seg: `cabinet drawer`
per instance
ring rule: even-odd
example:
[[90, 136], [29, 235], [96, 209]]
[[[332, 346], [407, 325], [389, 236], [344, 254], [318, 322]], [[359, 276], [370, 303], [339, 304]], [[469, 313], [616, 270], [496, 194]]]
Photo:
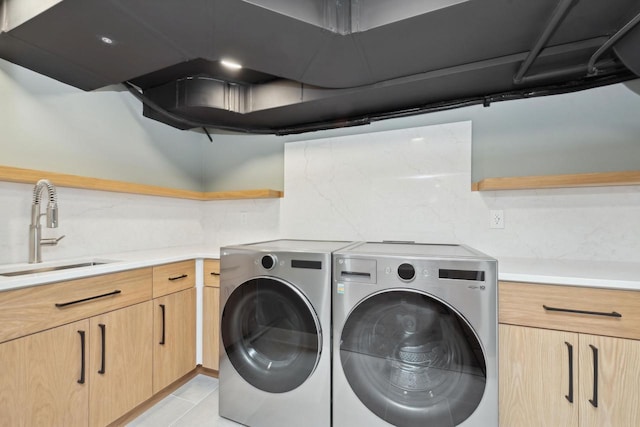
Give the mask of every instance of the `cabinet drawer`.
[[500, 323], [576, 332], [633, 339], [640, 339], [640, 292], [636, 291], [616, 290], [570, 286], [507, 282], [499, 282], [499, 319]]
[[153, 296], [154, 298], [187, 289], [195, 286], [195, 260], [189, 260], [187, 261], [179, 262], [157, 266], [153, 267]]
[[205, 259], [204, 262], [204, 286], [219, 287], [220, 285], [220, 261], [217, 259]]
[[151, 268], [147, 268], [45, 285], [8, 291], [0, 293], [0, 342], [26, 335], [131, 305], [151, 299]]

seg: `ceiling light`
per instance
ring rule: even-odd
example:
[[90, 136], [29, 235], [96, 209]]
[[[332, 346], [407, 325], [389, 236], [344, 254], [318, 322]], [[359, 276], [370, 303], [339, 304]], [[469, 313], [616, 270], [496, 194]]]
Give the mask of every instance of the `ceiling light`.
[[242, 68], [242, 66], [238, 63], [233, 61], [227, 60], [221, 60], [221, 64], [226, 67], [232, 69], [237, 70]]
[[98, 37], [101, 42], [107, 45], [112, 45], [114, 44], [114, 40], [109, 37], [99, 35]]

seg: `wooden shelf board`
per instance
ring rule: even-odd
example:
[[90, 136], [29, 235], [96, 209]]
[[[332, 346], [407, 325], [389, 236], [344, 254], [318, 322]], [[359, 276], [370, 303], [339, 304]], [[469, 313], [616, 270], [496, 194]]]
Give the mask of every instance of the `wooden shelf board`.
[[165, 187], [132, 183], [121, 181], [87, 177], [60, 173], [4, 166], [0, 166], [0, 181], [20, 183], [35, 184], [39, 179], [46, 178], [59, 187], [65, 187], [134, 194], [185, 199], [206, 201], [265, 198], [283, 198], [283, 191], [265, 189], [211, 192], [204, 192], [176, 189]]
[[605, 186], [615, 186], [640, 185], [640, 171], [624, 171], [620, 172], [611, 172], [535, 176], [509, 177], [486, 178], [478, 182], [472, 182], [472, 191], [516, 190], [527, 189], [538, 189], [561, 188]]

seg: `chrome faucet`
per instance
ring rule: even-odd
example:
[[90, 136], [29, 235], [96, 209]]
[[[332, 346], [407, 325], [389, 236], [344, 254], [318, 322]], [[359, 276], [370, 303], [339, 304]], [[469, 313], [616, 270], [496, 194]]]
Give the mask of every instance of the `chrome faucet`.
[[[31, 209], [31, 223], [29, 229], [29, 263], [37, 263], [42, 262], [41, 253], [41, 245], [56, 245], [61, 239], [65, 237], [64, 235], [58, 238], [44, 239], [41, 238], [41, 232], [40, 217], [46, 215], [47, 219], [46, 226], [49, 228], [58, 228], [58, 217], [57, 194], [54, 185], [49, 181], [45, 179], [40, 179], [34, 187], [33, 196], [33, 201]], [[44, 190], [46, 190], [48, 201], [46, 214], [41, 214], [41, 198]]]

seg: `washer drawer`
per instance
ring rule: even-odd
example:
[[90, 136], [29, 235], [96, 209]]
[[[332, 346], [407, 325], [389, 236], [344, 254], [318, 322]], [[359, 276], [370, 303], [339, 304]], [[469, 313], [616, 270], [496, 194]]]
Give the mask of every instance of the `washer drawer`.
[[577, 332], [598, 335], [636, 339], [640, 339], [640, 291], [617, 290], [574, 286], [537, 284], [533, 283], [499, 282], [499, 323]]

